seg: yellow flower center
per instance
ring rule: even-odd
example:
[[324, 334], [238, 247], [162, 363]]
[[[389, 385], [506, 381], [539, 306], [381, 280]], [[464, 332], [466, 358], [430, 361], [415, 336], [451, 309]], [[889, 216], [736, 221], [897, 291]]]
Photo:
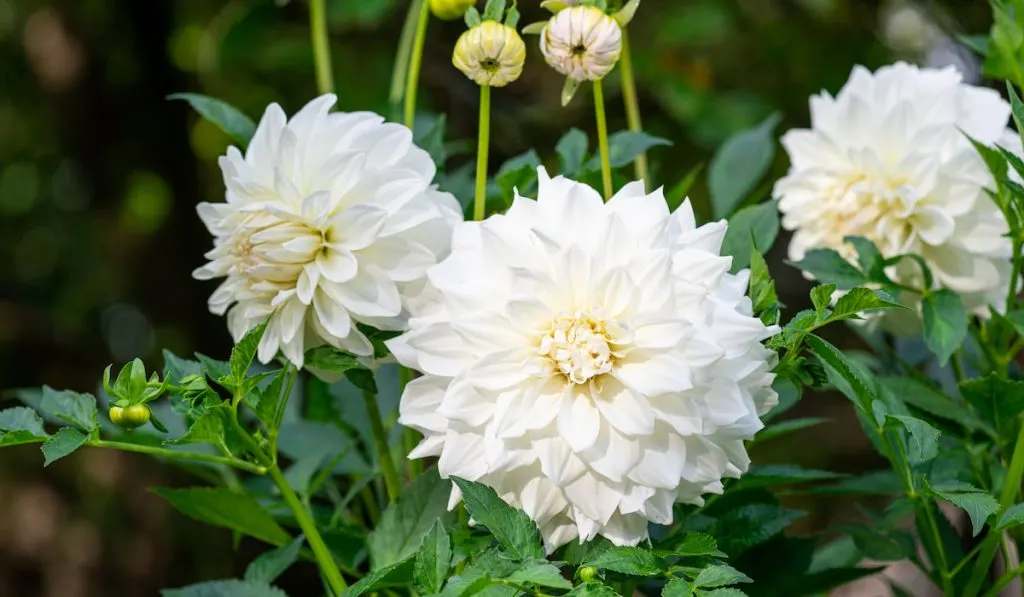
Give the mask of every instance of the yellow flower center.
[[563, 312], [553, 319], [550, 329], [541, 339], [538, 349], [538, 354], [548, 357], [557, 371], [564, 375], [567, 380], [574, 384], [583, 384], [598, 376], [611, 372], [619, 355], [615, 349], [616, 343], [609, 333], [609, 325], [615, 326], [614, 322], [610, 323], [598, 314], [593, 314], [587, 311], [578, 311], [571, 314]]

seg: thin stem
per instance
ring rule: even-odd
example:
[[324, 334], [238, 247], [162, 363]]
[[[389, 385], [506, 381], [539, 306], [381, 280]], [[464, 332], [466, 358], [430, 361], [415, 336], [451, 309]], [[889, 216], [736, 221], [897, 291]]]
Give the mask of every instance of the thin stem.
[[102, 440], [89, 440], [85, 445], [100, 448], [107, 448], [130, 452], [152, 455], [174, 460], [193, 461], [224, 465], [255, 474], [260, 475], [266, 474], [267, 468], [232, 457], [218, 456], [200, 453], [175, 451], [160, 447], [123, 442]]
[[402, 104], [412, 48], [417, 26], [417, 18], [425, 0], [411, 0], [400, 36], [399, 42], [392, 74], [389, 96], [389, 103], [391, 107], [392, 120], [398, 120], [401, 116]]
[[1013, 245], [1013, 251], [1011, 275], [1010, 285], [1008, 291], [1007, 302], [1005, 308], [1005, 312], [1009, 312], [1014, 309], [1017, 293], [1017, 286], [1018, 278], [1021, 274], [1022, 260], [1022, 242], [1014, 238]]
[[377, 396], [371, 392], [364, 391], [363, 395], [378, 457], [390, 503], [394, 502], [400, 494], [401, 487], [389, 448], [387, 434], [383, 425]]
[[1024, 565], [1022, 565], [1009, 571], [997, 580], [991, 589], [984, 593], [983, 597], [997, 597], [1001, 591], [1009, 585], [1016, 578], [1024, 573]]
[[[1000, 496], [1000, 506], [1003, 511], [1013, 504], [1019, 491], [1024, 473], [1024, 425], [1022, 425], [1016, 441], [1007, 475]], [[963, 594], [967, 597], [973, 597], [978, 594], [985, 579], [988, 575], [990, 567], [998, 549], [1001, 536], [990, 530], [990, 535], [984, 540], [989, 543], [979, 556], [972, 571], [972, 576]]]
[[[631, 132], [642, 132], [642, 123], [638, 99], [636, 83], [631, 58], [630, 46], [627, 32], [623, 28], [622, 35], [622, 48], [620, 60], [622, 93], [624, 98], [628, 128]], [[648, 163], [646, 152], [641, 152], [634, 160], [635, 178], [644, 182], [645, 188], [650, 185]]]
[[594, 80], [593, 89], [598, 138], [599, 143], [601, 160], [604, 197], [606, 201], [612, 197], [613, 191], [608, 141], [608, 136], [602, 82], [601, 80]]
[[474, 207], [474, 221], [482, 221], [486, 214], [486, 191], [489, 150], [491, 93], [489, 86], [483, 84], [480, 88], [480, 97], [476, 176]]
[[325, 0], [310, 0], [310, 16], [311, 38], [313, 50], [317, 84], [319, 94], [333, 93], [334, 87], [326, 15]]
[[964, 375], [963, 365], [961, 361], [961, 356], [960, 351], [956, 351], [950, 359], [956, 380], [958, 385], [963, 382], [965, 378]]
[[416, 110], [417, 90], [423, 55], [427, 26], [429, 18], [429, 2], [421, 1], [415, 36], [407, 73], [404, 103], [404, 123], [411, 131], [414, 127]]
[[277, 466], [273, 466], [267, 471], [277, 486], [286, 503], [292, 511], [296, 520], [312, 550], [320, 568], [329, 583], [334, 594], [339, 595], [346, 589], [347, 585], [329, 549], [321, 537], [314, 521], [308, 510], [301, 502]]

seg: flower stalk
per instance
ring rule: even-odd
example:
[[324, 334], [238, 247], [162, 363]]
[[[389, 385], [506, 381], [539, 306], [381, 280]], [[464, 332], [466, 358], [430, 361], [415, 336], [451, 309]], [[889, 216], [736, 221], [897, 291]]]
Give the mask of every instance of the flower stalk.
[[398, 497], [401, 492], [401, 486], [389, 447], [387, 433], [383, 425], [381, 412], [376, 394], [368, 391], [363, 391], [363, 396], [380, 465], [389, 501], [393, 503]]
[[601, 78], [593, 81], [595, 111], [599, 146], [601, 165], [603, 191], [605, 202], [613, 196], [613, 189], [606, 117], [602, 82]]
[[[627, 31], [623, 27], [622, 36], [622, 51], [620, 59], [621, 71], [620, 78], [625, 107], [628, 130], [635, 132], [642, 132], [642, 122], [638, 98], [636, 82], [632, 64], [630, 46]], [[634, 166], [635, 178], [644, 182], [645, 188], [649, 187], [649, 167], [646, 152], [642, 152], [634, 159]]]
[[485, 218], [486, 210], [486, 194], [490, 128], [490, 86], [483, 84], [480, 88], [479, 127], [474, 206], [474, 221], [481, 221]]
[[418, 23], [418, 18], [425, 0], [411, 0], [400, 36], [399, 42], [392, 74], [389, 96], [389, 101], [391, 112], [391, 119], [397, 121], [402, 117], [403, 103], [406, 82], [413, 45]]
[[427, 26], [429, 19], [429, 3], [423, 0], [419, 0], [420, 4], [418, 18], [407, 73], [404, 103], [404, 123], [411, 131], [415, 123], [418, 83], [422, 62]]
[[316, 76], [317, 88], [320, 95], [327, 93], [333, 93], [334, 85], [327, 26], [325, 0], [310, 0], [310, 18], [311, 38]]

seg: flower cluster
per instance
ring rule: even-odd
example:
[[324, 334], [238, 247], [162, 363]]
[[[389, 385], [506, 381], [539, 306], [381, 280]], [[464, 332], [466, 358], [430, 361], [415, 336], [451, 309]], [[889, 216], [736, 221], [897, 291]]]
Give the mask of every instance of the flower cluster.
[[[1011, 276], [1010, 258], [1012, 249], [1005, 217], [985, 191], [994, 187], [993, 178], [967, 136], [983, 144], [1020, 148], [1020, 138], [1007, 127], [1011, 107], [995, 91], [966, 85], [953, 67], [937, 71], [899, 63], [872, 73], [858, 66], [836, 98], [824, 93], [811, 98], [811, 128], [791, 130], [781, 138], [792, 164], [789, 174], [777, 183], [773, 192], [783, 216], [783, 227], [795, 231], [789, 246], [789, 258], [799, 261], [810, 248], [832, 248], [854, 261], [856, 255], [844, 239], [854, 235], [872, 240], [885, 258], [911, 253], [921, 256], [934, 273], [935, 285], [959, 292], [968, 308], [985, 315], [990, 305], [1002, 310]], [[906, 261], [889, 268], [889, 275], [898, 282], [919, 288], [923, 285], [921, 271], [915, 262]], [[889, 327], [913, 328], [887, 317]]]
[[542, 168], [537, 201], [517, 196], [507, 215], [461, 224], [455, 230], [451, 255], [428, 272], [429, 285], [413, 309], [408, 332], [388, 343], [399, 362], [425, 374], [408, 385], [401, 403], [401, 422], [422, 432], [426, 438], [411, 456], [438, 456], [440, 474], [485, 482], [537, 521], [549, 550], [576, 538], [587, 541], [600, 533], [617, 544], [634, 545], [647, 536], [647, 522], [670, 523], [674, 502], [701, 503], [701, 494], [722, 491], [722, 477], [737, 477], [750, 464], [743, 443], [762, 427], [758, 417], [777, 401], [771, 387], [773, 354], [760, 343], [777, 330], [754, 317], [745, 294], [747, 274], [729, 274], [731, 259], [718, 254], [726, 228], [724, 221], [697, 227], [688, 202], [671, 215], [660, 191], [645, 195], [641, 182], [626, 186], [606, 205], [591, 187], [558, 177], [550, 180]]
[[412, 144], [412, 132], [373, 113], [327, 113], [337, 98], [328, 94], [311, 101], [289, 121], [276, 103], [267, 109], [245, 154], [232, 146], [220, 162], [227, 190], [225, 203], [200, 203], [197, 211], [215, 239], [215, 247], [205, 255], [211, 261], [194, 272], [196, 279], [226, 278], [209, 299], [211, 312], [225, 314], [236, 342], [250, 329], [270, 318], [257, 355], [265, 363], [280, 353], [300, 368], [307, 349], [327, 344], [363, 357], [372, 355], [372, 345], [355, 324], [361, 323], [388, 330], [403, 329], [407, 315], [404, 305], [415, 293], [426, 270], [447, 253], [452, 226], [461, 219], [461, 211], [454, 197], [431, 186], [436, 167], [426, 152]]

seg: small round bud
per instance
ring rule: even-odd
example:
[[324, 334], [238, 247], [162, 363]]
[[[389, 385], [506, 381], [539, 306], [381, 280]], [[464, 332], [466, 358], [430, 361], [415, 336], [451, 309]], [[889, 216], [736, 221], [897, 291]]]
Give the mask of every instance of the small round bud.
[[115, 406], [110, 408], [109, 415], [112, 422], [128, 431], [142, 426], [149, 422], [151, 417], [150, 409], [145, 404], [137, 404], [126, 407], [121, 407]]
[[476, 0], [430, 0], [429, 5], [431, 12], [437, 17], [443, 20], [455, 20], [463, 17], [468, 9], [476, 4]]
[[622, 49], [622, 30], [618, 22], [597, 7], [580, 5], [561, 10], [550, 19], [541, 33], [540, 48], [547, 62], [560, 73], [576, 81], [602, 79], [612, 70], [619, 59]]
[[513, 27], [490, 20], [486, 20], [463, 33], [457, 42], [452, 63], [469, 78], [481, 86], [502, 87], [518, 79], [522, 72], [526, 53], [525, 44], [519, 34]]
[[597, 570], [593, 567], [589, 566], [585, 566], [578, 569], [578, 573], [579, 577], [584, 583], [588, 583], [597, 582], [599, 579], [597, 574]]

